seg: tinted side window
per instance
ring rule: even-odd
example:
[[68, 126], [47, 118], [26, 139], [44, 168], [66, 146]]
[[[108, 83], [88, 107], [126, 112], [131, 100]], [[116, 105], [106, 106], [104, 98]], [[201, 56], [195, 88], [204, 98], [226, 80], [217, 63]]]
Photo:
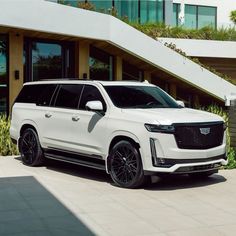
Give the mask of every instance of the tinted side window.
[[66, 108], [70, 108], [74, 109], [78, 108], [78, 105], [83, 85], [78, 85], [68, 84], [64, 84], [66, 85], [61, 85], [56, 99], [55, 106], [57, 107]]
[[36, 103], [39, 96], [44, 86], [45, 85], [25, 85], [22, 89], [15, 101], [15, 102], [22, 103]]
[[104, 109], [105, 111], [106, 109], [106, 104], [100, 92], [95, 86], [89, 85], [85, 85], [82, 95], [79, 107], [79, 109], [84, 110], [86, 110], [85, 106], [88, 101], [93, 101], [97, 100], [102, 102]]
[[42, 106], [49, 106], [50, 104], [50, 100], [51, 102], [52, 97], [57, 86], [56, 84], [46, 84], [48, 85], [44, 85], [43, 89], [39, 95], [37, 102], [37, 105]]

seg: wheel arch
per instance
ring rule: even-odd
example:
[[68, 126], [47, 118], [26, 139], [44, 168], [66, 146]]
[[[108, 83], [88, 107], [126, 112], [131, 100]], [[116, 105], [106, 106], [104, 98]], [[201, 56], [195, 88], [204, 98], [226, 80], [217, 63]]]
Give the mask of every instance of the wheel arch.
[[37, 134], [40, 141], [41, 141], [40, 138], [40, 137], [37, 126], [33, 121], [29, 120], [25, 120], [21, 125], [19, 130], [19, 134], [18, 147], [20, 151], [20, 149], [19, 145], [21, 137], [24, 131], [28, 128], [30, 128], [34, 130]]
[[33, 129], [38, 135], [38, 132], [34, 125], [30, 124], [23, 124], [20, 130], [20, 137], [21, 137], [24, 131], [29, 128]]
[[[110, 140], [108, 149], [107, 150], [106, 167], [107, 174], [108, 173], [110, 172], [110, 159], [109, 155], [112, 148], [112, 147], [120, 141], [128, 141], [134, 145], [140, 153], [140, 143], [137, 137], [128, 133], [121, 133], [114, 135]], [[141, 160], [142, 162], [142, 157]], [[141, 156], [141, 153], [140, 154]]]

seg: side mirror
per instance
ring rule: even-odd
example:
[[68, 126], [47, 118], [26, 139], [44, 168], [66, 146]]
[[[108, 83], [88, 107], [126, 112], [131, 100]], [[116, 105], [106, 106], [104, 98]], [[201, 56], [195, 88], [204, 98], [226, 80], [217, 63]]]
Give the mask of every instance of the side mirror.
[[91, 101], [87, 102], [85, 106], [87, 110], [92, 111], [96, 111], [94, 112], [99, 111], [103, 111], [103, 106], [101, 102], [102, 101]]
[[184, 102], [179, 100], [176, 101], [179, 106], [184, 108], [185, 106]]

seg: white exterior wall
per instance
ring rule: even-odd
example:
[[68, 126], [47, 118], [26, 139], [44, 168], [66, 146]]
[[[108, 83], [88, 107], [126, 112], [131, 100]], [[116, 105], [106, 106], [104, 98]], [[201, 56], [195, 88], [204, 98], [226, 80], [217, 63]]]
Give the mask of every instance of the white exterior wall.
[[[218, 28], [222, 27], [222, 26], [226, 27], [233, 26], [233, 24], [230, 20], [229, 16], [231, 11], [234, 10], [236, 10], [236, 0], [194, 0], [173, 0], [173, 3], [188, 4], [206, 6], [210, 6], [217, 7], [217, 24]], [[182, 11], [180, 15], [184, 15]]]
[[96, 39], [108, 42], [119, 48], [152, 65], [171, 74], [181, 81], [189, 84], [223, 101], [226, 96], [236, 92], [236, 86], [233, 85], [195, 63], [172, 50], [164, 46], [160, 43], [121, 21], [109, 15], [94, 12], [44, 1], [16, 1], [0, 0], [1, 4], [0, 26], [5, 27], [9, 27], [65, 35], [81, 38]]
[[171, 43], [176, 45], [176, 48], [180, 49], [184, 52], [185, 52], [187, 56], [196, 57], [201, 57], [222, 58], [236, 58], [236, 42], [234, 41], [224, 41], [208, 40], [190, 39], [168, 38], [158, 38], [158, 41], [164, 44], [166, 43], [170, 44]]

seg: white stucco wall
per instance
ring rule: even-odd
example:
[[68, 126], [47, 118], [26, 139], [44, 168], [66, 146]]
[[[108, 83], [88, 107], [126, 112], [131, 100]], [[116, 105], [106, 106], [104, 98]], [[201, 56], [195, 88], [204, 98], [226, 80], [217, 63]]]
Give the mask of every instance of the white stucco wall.
[[173, 0], [173, 3], [188, 4], [197, 5], [208, 6], [212, 6], [217, 7], [217, 22], [218, 28], [222, 27], [222, 26], [226, 27], [233, 26], [233, 24], [230, 20], [229, 16], [231, 11], [234, 10], [236, 10], [236, 0]]
[[152, 65], [173, 75], [182, 82], [187, 83], [223, 101], [226, 96], [236, 92], [236, 86], [233, 85], [195, 63], [172, 50], [166, 47], [161, 43], [151, 38], [121, 21], [109, 15], [99, 13], [53, 3], [51, 2], [36, 0], [26, 0], [22, 1], [16, 0], [0, 0], [1, 7], [0, 22], [0, 27], [9, 27], [65, 35], [81, 38], [96, 39], [108, 42], [119, 48]]
[[197, 57], [201, 57], [222, 58], [230, 58], [235, 59], [236, 57], [236, 42], [234, 41], [223, 41], [209, 40], [189, 39], [167, 38], [158, 38], [158, 41], [164, 44], [166, 43], [170, 44], [171, 43], [176, 45], [176, 48], [180, 49], [184, 52], [185, 52], [187, 56]]

